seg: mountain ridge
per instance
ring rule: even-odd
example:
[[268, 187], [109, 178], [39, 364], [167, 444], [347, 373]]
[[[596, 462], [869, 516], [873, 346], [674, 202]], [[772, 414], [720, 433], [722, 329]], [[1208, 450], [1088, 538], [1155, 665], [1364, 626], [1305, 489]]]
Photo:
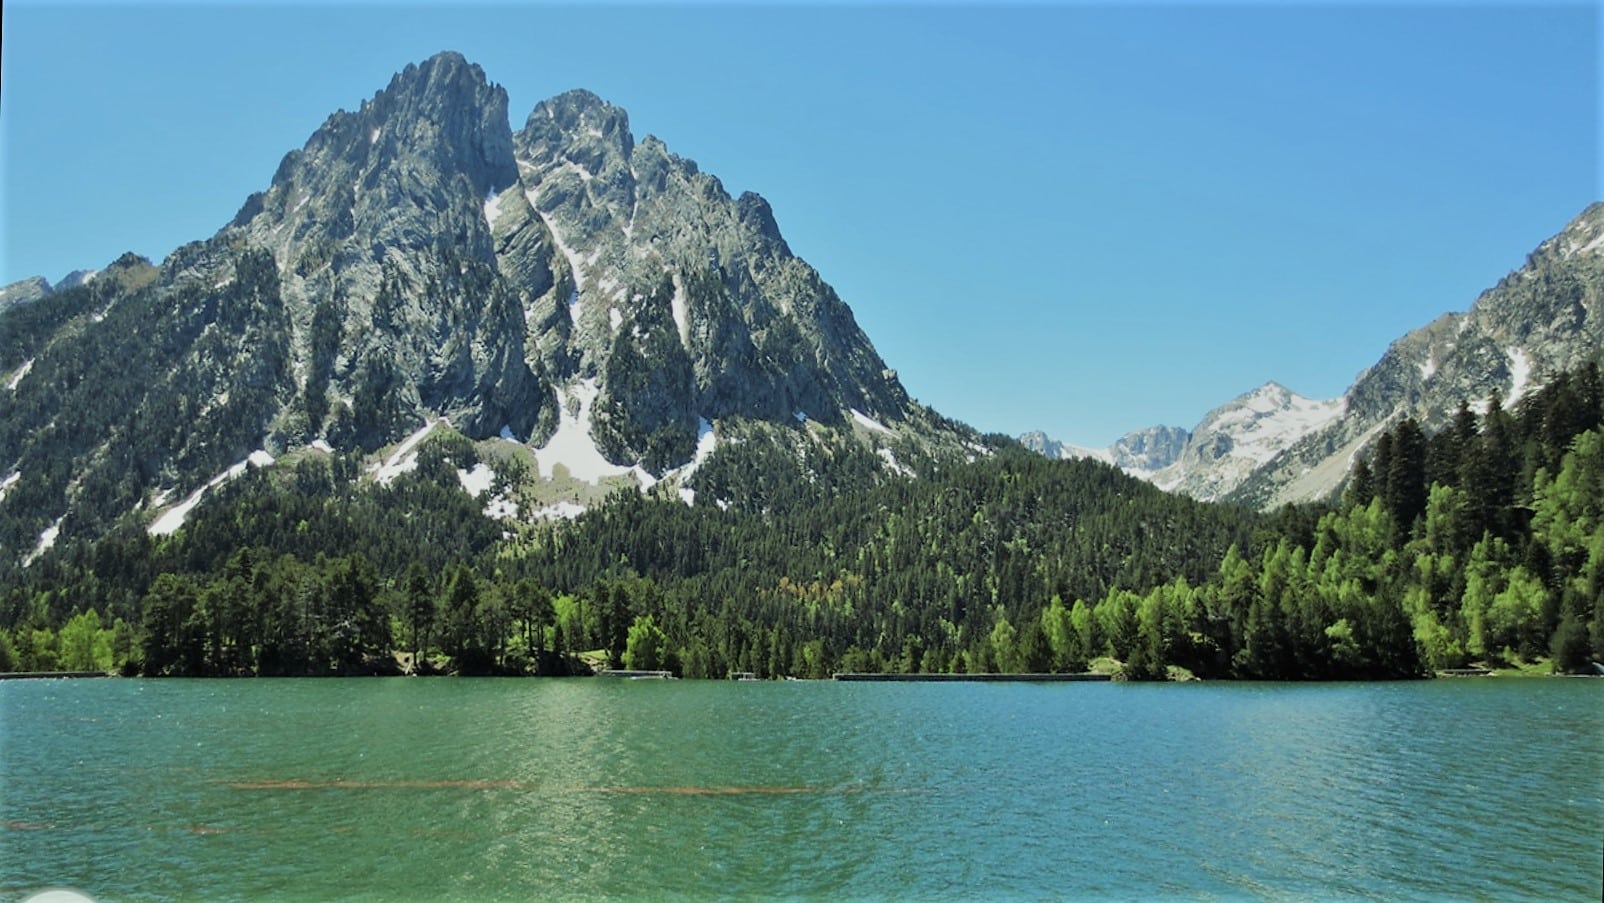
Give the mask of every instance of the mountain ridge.
[[1165, 490], [1183, 493], [1207, 501], [1217, 500], [1235, 489], [1250, 473], [1306, 434], [1340, 412], [1341, 399], [1323, 401], [1306, 398], [1272, 380], [1209, 411], [1192, 429], [1162, 426], [1132, 431], [1102, 450], [1060, 444], [1040, 433], [1028, 433], [1020, 438], [1027, 448], [1055, 458], [1089, 458], [1110, 463]]
[[[397, 443], [443, 422], [468, 438], [524, 448], [548, 479], [563, 465], [578, 508], [601, 499], [614, 479], [694, 497], [695, 470], [718, 447], [750, 435], [804, 449], [843, 436], [875, 450], [887, 476], [909, 473], [924, 457], [979, 454], [978, 435], [912, 401], [833, 289], [786, 245], [769, 204], [753, 192], [731, 197], [720, 182], [652, 136], [636, 143], [623, 110], [582, 89], [540, 102], [516, 133], [508, 117], [506, 92], [458, 53], [445, 52], [406, 67], [356, 109], [332, 113], [213, 236], [177, 248], [158, 265], [130, 256], [93, 281], [46, 296], [44, 279], [16, 291], [54, 300], [8, 306], [0, 426], [0, 547], [34, 559], [61, 538], [98, 535], [127, 515], [165, 529], [183, 522], [166, 516], [235, 474], [301, 449], [368, 455], [389, 448], [374, 474], [410, 465]], [[120, 344], [132, 336], [147, 346], [131, 358]]]
[[[1090, 457], [1116, 464], [1165, 488], [1208, 500], [1225, 500], [1266, 508], [1330, 498], [1345, 481], [1350, 467], [1384, 429], [1408, 417], [1433, 430], [1447, 424], [1462, 401], [1484, 412], [1496, 393], [1502, 405], [1513, 405], [1551, 374], [1571, 369], [1604, 352], [1604, 319], [1599, 312], [1604, 291], [1604, 203], [1594, 202], [1529, 254], [1522, 265], [1479, 294], [1466, 311], [1446, 313], [1393, 341], [1376, 363], [1362, 371], [1340, 398], [1317, 401], [1301, 397], [1272, 381], [1206, 414], [1173, 460], [1157, 466], [1121, 462], [1121, 440], [1108, 449], [1079, 449], [1033, 433], [1020, 438], [1029, 447], [1052, 456]], [[1255, 408], [1254, 395], [1265, 392], [1256, 415], [1242, 419], [1240, 411]]]

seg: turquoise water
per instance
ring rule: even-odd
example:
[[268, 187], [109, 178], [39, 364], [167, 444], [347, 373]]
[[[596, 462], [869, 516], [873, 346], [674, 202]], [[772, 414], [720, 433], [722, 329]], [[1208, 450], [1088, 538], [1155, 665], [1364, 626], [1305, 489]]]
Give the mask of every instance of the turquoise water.
[[1252, 685], [722, 683], [589, 680], [352, 679], [200, 681], [77, 680], [0, 682], [0, 901], [47, 886], [72, 886], [101, 899], [670, 899], [674, 898], [1599, 900], [1604, 819], [1604, 681], [1489, 679], [1396, 684]]

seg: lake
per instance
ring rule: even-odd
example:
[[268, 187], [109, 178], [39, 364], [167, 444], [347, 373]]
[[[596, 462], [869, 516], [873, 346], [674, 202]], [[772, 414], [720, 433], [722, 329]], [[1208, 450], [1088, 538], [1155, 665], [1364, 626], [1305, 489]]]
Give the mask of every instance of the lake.
[[1599, 900], [1604, 849], [1604, 681], [1479, 679], [1387, 684], [939, 684], [396, 678], [328, 680], [72, 680], [0, 682], [0, 899], [17, 899], [45, 886], [70, 886], [100, 899], [810, 899]]

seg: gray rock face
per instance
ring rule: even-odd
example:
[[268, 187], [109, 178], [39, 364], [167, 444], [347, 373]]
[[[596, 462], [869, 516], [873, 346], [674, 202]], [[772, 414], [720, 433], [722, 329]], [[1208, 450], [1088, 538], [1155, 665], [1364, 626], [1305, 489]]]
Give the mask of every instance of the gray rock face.
[[[504, 426], [525, 437], [555, 423], [555, 403], [548, 386], [526, 361], [525, 313], [499, 269], [494, 238], [485, 214], [485, 200], [517, 182], [505, 93], [459, 55], [446, 52], [405, 70], [355, 112], [336, 112], [300, 149], [285, 156], [269, 190], [253, 196], [216, 240], [269, 248], [279, 262], [296, 332], [296, 359], [305, 387], [329, 401], [328, 421], [305, 424], [306, 433], [378, 443], [439, 414], [473, 437], [493, 435]], [[340, 339], [319, 349], [311, 334], [317, 303], [331, 305]]]
[[32, 303], [49, 295], [52, 291], [52, 286], [44, 277], [35, 276], [0, 287], [0, 313], [11, 307]]
[[1193, 433], [1178, 427], [1157, 426], [1145, 429], [1133, 431], [1120, 438], [1111, 449], [1114, 463], [1128, 471], [1155, 472], [1163, 469], [1178, 459], [1186, 448]]
[[[1313, 401], [1272, 382], [1241, 396], [1209, 412], [1193, 430], [1162, 426], [1131, 432], [1106, 449], [1088, 450], [1052, 443], [1065, 451], [1056, 457], [1092, 457], [1112, 463], [1129, 473], [1164, 488], [1206, 500], [1215, 500], [1235, 489], [1256, 469], [1285, 448], [1341, 413], [1341, 400]], [[1041, 443], [1026, 442], [1032, 448]]]
[[1576, 367], [1604, 352], [1604, 317], [1600, 310], [1604, 287], [1604, 203], [1595, 203], [1531, 254], [1524, 265], [1478, 297], [1467, 313], [1449, 313], [1397, 340], [1374, 366], [1362, 373], [1341, 399], [1308, 400], [1272, 382], [1213, 410], [1190, 432], [1164, 427], [1130, 433], [1108, 449], [1084, 449], [1059, 443], [1037, 432], [1020, 438], [1027, 446], [1050, 457], [1092, 457], [1115, 464], [1166, 489], [1208, 500], [1224, 499], [1268, 508], [1329, 497], [1341, 487], [1354, 460], [1390, 425], [1411, 416], [1431, 432], [1448, 424], [1462, 400], [1483, 409], [1494, 392], [1509, 407], [1551, 374]]
[[1178, 427], [1157, 426], [1127, 433], [1107, 448], [1087, 448], [1060, 442], [1039, 431], [1029, 432], [1020, 436], [1019, 440], [1026, 448], [1051, 459], [1093, 459], [1114, 465], [1129, 473], [1146, 479], [1175, 460], [1185, 447], [1191, 432]]
[[[625, 112], [587, 92], [573, 91], [538, 105], [515, 138], [521, 184], [497, 198], [497, 237], [507, 235], [503, 272], [536, 271], [512, 249], [516, 237], [542, 225], [558, 253], [549, 284], [537, 271], [522, 292], [531, 320], [550, 327], [539, 343], [544, 368], [564, 378], [599, 378], [603, 407], [635, 412], [633, 427], [621, 424], [620, 434], [670, 426], [683, 432], [696, 422], [734, 416], [779, 421], [802, 411], [814, 419], [839, 423], [852, 408], [888, 422], [906, 419], [911, 402], [834, 291], [786, 246], [767, 202], [751, 192], [732, 199], [719, 181], [650, 136], [636, 144]], [[666, 362], [673, 378], [656, 380], [646, 397], [629, 377], [629, 356]], [[630, 441], [613, 443], [610, 454], [626, 457], [641, 451]], [[678, 373], [680, 355], [689, 360], [683, 378]]]
[[[559, 463], [566, 452], [593, 464], [599, 451], [615, 474], [676, 469], [730, 431], [762, 426], [798, 448], [823, 433], [854, 437], [879, 451], [890, 472], [923, 453], [982, 454], [974, 433], [911, 402], [834, 291], [786, 246], [768, 204], [754, 193], [732, 198], [717, 181], [649, 136], [637, 145], [624, 111], [580, 90], [541, 103], [516, 135], [509, 124], [506, 93], [456, 53], [443, 53], [401, 72], [355, 111], [332, 114], [215, 236], [178, 248], [158, 268], [131, 256], [62, 281], [86, 287], [48, 317], [15, 318], [0, 360], [0, 478], [14, 481], [0, 508], [0, 556], [38, 554], [49, 539], [89, 536], [131, 511], [169, 512], [211, 481], [304, 444], [374, 450], [442, 417], [474, 439], [509, 435]], [[35, 278], [0, 293], [0, 312], [51, 294], [49, 282]]]
[[1241, 485], [1255, 470], [1305, 436], [1325, 426], [1343, 413], [1342, 399], [1314, 400], [1300, 395], [1272, 381], [1209, 412], [1192, 432], [1176, 459], [1153, 475], [1153, 481], [1162, 487], [1206, 500], [1220, 499]]

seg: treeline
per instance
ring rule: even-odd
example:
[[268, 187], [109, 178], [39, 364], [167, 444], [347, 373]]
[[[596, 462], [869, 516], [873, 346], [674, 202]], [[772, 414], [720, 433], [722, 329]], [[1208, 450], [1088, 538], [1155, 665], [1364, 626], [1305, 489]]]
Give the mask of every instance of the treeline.
[[[362, 480], [356, 457], [310, 454], [293, 465], [252, 472], [215, 491], [175, 537], [154, 542], [135, 522], [92, 546], [68, 548], [27, 570], [34, 582], [11, 587], [0, 599], [0, 619], [44, 653], [47, 633], [86, 609], [138, 626], [141, 639], [118, 664], [152, 673], [222, 674], [345, 673], [378, 670], [399, 650], [403, 661], [472, 672], [559, 672], [579, 666], [572, 656], [589, 651], [610, 664], [665, 665], [690, 676], [722, 676], [731, 670], [822, 677], [845, 666], [935, 668], [1002, 667], [978, 644], [1002, 619], [1023, 624], [1055, 595], [1094, 595], [1116, 585], [1149, 588], [1180, 572], [1198, 581], [1231, 543], [1249, 543], [1261, 520], [1246, 512], [1173, 497], [1098, 463], [1048, 461], [1013, 447], [976, 462], [934, 466], [919, 480], [888, 479], [880, 458], [849, 438], [823, 436], [799, 461], [762, 440], [730, 444], [710, 462], [695, 506], [625, 490], [574, 523], [531, 526], [504, 538], [507, 524], [486, 519], [455, 476], [476, 461], [472, 443], [446, 432], [422, 443], [417, 468], [382, 488]], [[20, 667], [37, 667], [13, 641]], [[509, 483], [521, 478], [500, 462]]]
[[516, 527], [487, 519], [455, 475], [477, 460], [473, 444], [448, 432], [421, 445], [418, 468], [383, 487], [362, 480], [357, 457], [316, 455], [221, 486], [176, 536], [156, 542], [132, 525], [95, 544], [46, 558], [0, 598], [0, 667], [39, 668], [85, 662], [153, 674], [342, 674], [445, 670], [467, 673], [571, 673], [588, 662], [715, 677], [742, 670], [765, 676], [823, 677], [835, 671], [1080, 671], [1113, 659], [1128, 678], [1162, 678], [1181, 668], [1203, 677], [1310, 679], [1411, 677], [1475, 663], [1497, 666], [1551, 658], [1558, 669], [1578, 671], [1604, 656], [1604, 393], [1596, 364], [1554, 377], [1509, 412], [1495, 398], [1481, 415], [1464, 406], [1448, 428], [1430, 436], [1414, 421], [1398, 422], [1357, 466], [1340, 504], [1289, 508], [1269, 516], [1164, 494], [1101, 463], [1049, 461], [1005, 444], [974, 461], [922, 462], [918, 479], [886, 479], [880, 456], [853, 440], [794, 433], [724, 445], [704, 466], [694, 505], [625, 490], [573, 522]]
[[1463, 405], [1449, 427], [1428, 438], [1414, 420], [1403, 420], [1378, 439], [1373, 455], [1358, 461], [1340, 504], [1291, 528], [1273, 544], [1247, 556], [1233, 548], [1208, 584], [1197, 588], [1180, 581], [1140, 597], [1114, 592], [1094, 609], [1092, 649], [1105, 640], [1133, 676], [1159, 676], [1167, 665], [1180, 665], [1203, 675], [1273, 679], [1406, 677], [1473, 664], [1496, 667], [1550, 658], [1556, 671], [1585, 672], [1604, 657], [1604, 393], [1596, 362], [1554, 378], [1510, 413], [1495, 394], [1482, 416]]

